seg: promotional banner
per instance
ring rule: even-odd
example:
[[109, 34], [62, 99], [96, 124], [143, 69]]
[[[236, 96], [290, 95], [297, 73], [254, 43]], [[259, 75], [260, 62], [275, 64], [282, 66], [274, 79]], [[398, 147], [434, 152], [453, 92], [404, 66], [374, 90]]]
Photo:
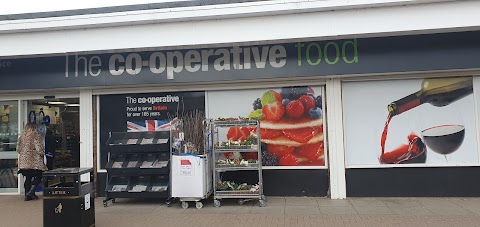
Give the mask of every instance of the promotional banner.
[[100, 132], [101, 166], [104, 167], [107, 162], [106, 142], [110, 132], [128, 132], [151, 131], [158, 131], [164, 129], [169, 128], [171, 123], [176, 120], [177, 116], [181, 116], [192, 111], [199, 110], [205, 112], [205, 92], [170, 92], [168, 93], [123, 94], [119, 95], [108, 95], [100, 96]]
[[473, 82], [471, 77], [462, 77], [458, 78], [435, 78], [408, 80], [400, 80], [357, 82], [348, 82], [343, 84], [344, 119], [345, 130], [347, 166], [398, 164], [418, 164], [449, 165], [478, 163], [479, 159], [476, 144], [476, 129], [473, 92]]
[[[230, 91], [216, 91], [208, 92], [208, 105], [209, 117], [214, 119], [221, 118], [234, 118], [243, 117], [260, 119], [260, 126], [262, 157], [262, 165], [267, 166], [325, 166], [324, 132], [323, 87], [305, 87], [289, 87], [266, 89], [238, 90], [234, 92]], [[219, 132], [219, 141], [224, 142], [237, 142], [248, 139], [249, 135], [256, 135], [256, 128], [240, 127], [231, 127]], [[257, 159], [256, 154], [227, 153], [226, 159]]]

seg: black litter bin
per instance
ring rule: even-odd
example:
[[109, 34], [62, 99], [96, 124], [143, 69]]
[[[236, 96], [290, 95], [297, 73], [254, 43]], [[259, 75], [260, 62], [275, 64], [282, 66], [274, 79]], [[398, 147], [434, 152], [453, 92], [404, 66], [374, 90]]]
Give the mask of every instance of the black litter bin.
[[[60, 168], [45, 172], [43, 173], [44, 188], [43, 213], [43, 219], [44, 227], [86, 227], [95, 226], [94, 188], [93, 177], [93, 168]], [[86, 182], [81, 182], [81, 175], [85, 174], [90, 174], [90, 180]]]

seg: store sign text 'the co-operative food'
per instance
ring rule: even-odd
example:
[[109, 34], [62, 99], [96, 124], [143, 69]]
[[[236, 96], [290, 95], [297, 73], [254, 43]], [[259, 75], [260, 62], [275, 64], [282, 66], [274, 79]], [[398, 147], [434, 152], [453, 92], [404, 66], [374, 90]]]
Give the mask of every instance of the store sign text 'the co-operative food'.
[[348, 64], [353, 64], [358, 63], [357, 39], [352, 40], [334, 41], [319, 43], [314, 42], [308, 43], [296, 43], [293, 48], [287, 48], [283, 45], [258, 46], [246, 47], [237, 47], [191, 50], [178, 50], [149, 52], [112, 54], [105, 58], [98, 55], [77, 55], [70, 59], [74, 61], [74, 75], [67, 72], [64, 76], [69, 77], [89, 76], [94, 77], [101, 75], [103, 70], [108, 71], [107, 75], [116, 76], [121, 76], [136, 75], [145, 70], [149, 73], [156, 75], [164, 75], [168, 79], [174, 79], [176, 74], [188, 72], [193, 73], [201, 71], [207, 72], [213, 70], [217, 71], [242, 70], [272, 68], [283, 68], [287, 63], [287, 61], [295, 61], [297, 66], [301, 67], [312, 66], [322, 67], [323, 66], [334, 65], [340, 62]]

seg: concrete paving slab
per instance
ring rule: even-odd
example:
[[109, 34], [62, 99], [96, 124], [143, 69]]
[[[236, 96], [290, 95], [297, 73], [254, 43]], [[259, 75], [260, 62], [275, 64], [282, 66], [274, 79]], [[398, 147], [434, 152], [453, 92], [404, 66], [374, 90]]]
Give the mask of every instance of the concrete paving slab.
[[480, 199], [478, 198], [450, 198], [447, 200], [462, 207], [466, 206], [471, 207], [476, 207], [480, 208]]
[[389, 207], [417, 207], [422, 205], [414, 199], [410, 198], [381, 198], [383, 199], [379, 199]]
[[216, 213], [223, 214], [244, 214], [251, 213], [252, 207], [253, 206], [246, 206], [239, 205], [235, 206], [225, 206], [219, 207], [221, 208], [217, 210]]
[[422, 216], [427, 215], [431, 215], [435, 214], [426, 208], [420, 207], [407, 206], [405, 207], [399, 206], [395, 206], [393, 207], [389, 207], [393, 212], [394, 214], [401, 215], [407, 215], [405, 216], [414, 215], [418, 215]]
[[[222, 203], [222, 207], [218, 208], [213, 207], [212, 201], [206, 201], [203, 208], [199, 210], [193, 207], [186, 209], [182, 209], [179, 203], [168, 207], [161, 201], [148, 201], [122, 200], [105, 208], [102, 204], [102, 199], [96, 199], [96, 226], [103, 227], [169, 226], [227, 226], [231, 227], [240, 226], [364, 226], [431, 226], [435, 227], [446, 226], [480, 226], [480, 198], [350, 198], [346, 200], [326, 200], [322, 198], [312, 198], [317, 202], [316, 206], [285, 205], [288, 198], [278, 197], [270, 197], [266, 207], [260, 207], [254, 202], [240, 206], [234, 201]], [[22, 196], [0, 196], [0, 214], [1, 226], [14, 227], [39, 227], [43, 226], [42, 200], [24, 202]], [[304, 197], [296, 200], [289, 200], [304, 202]], [[27, 210], [30, 218], [24, 218]], [[386, 204], [375, 207], [371, 204]], [[272, 202], [277, 206], [268, 206]]]
[[321, 214], [332, 215], [349, 215], [358, 214], [356, 210], [351, 206], [325, 206], [323, 207], [319, 207], [320, 212]]
[[286, 202], [286, 206], [316, 206], [318, 205], [316, 199], [317, 198], [309, 197], [285, 197]]
[[286, 201], [285, 197], [269, 197], [271, 196], [267, 197], [267, 206], [285, 206], [286, 202]]
[[285, 214], [288, 215], [315, 215], [320, 214], [320, 211], [318, 207], [316, 206], [285, 206]]
[[277, 214], [281, 215], [285, 214], [285, 207], [283, 206], [268, 206], [268, 205], [265, 207], [257, 207], [255, 206], [249, 211], [253, 214]]
[[453, 206], [434, 207], [426, 207], [426, 209], [427, 209], [433, 213], [439, 215], [470, 215], [474, 214], [466, 209], [462, 208], [459, 206], [455, 205], [455, 207]]
[[351, 204], [355, 207], [360, 206], [387, 206], [385, 202], [383, 202], [381, 198], [350, 198], [349, 200]]
[[388, 207], [384, 205], [380, 206], [354, 206], [354, 208], [357, 212], [359, 214], [376, 214], [374, 215], [380, 214], [384, 215], [384, 214], [388, 215], [391, 214], [395, 214], [395, 212]]
[[337, 206], [342, 207], [353, 207], [349, 200], [343, 199], [334, 200], [327, 198], [318, 198], [317, 200], [316, 198], [317, 204], [318, 206], [323, 207]]
[[435, 198], [426, 198], [423, 197], [419, 198], [415, 198], [414, 201], [415, 201], [426, 207], [434, 207], [451, 206], [455, 206], [456, 204], [449, 199]]

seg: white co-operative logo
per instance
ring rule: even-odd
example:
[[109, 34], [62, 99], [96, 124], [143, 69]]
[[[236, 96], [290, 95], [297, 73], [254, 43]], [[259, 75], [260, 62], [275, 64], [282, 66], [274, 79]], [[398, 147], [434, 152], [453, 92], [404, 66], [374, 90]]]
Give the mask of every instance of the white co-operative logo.
[[[218, 71], [251, 69], [253, 68], [262, 69], [268, 66], [275, 68], [280, 68], [286, 65], [286, 48], [280, 45], [272, 45], [274, 46], [254, 47], [238, 47], [200, 50], [190, 50], [184, 53], [180, 51], [164, 51], [154, 52], [143, 56], [138, 53], [120, 54], [113, 54], [108, 59], [108, 71], [111, 76], [130, 75], [136, 75], [140, 73], [143, 67], [147, 68], [152, 74], [166, 74], [166, 79], [174, 79], [174, 75], [180, 73], [185, 70], [191, 73], [212, 70]], [[76, 55], [74, 59], [75, 63], [75, 78], [83, 73], [84, 77], [89, 75], [95, 77], [101, 74], [103, 68], [102, 65], [105, 64], [99, 56], [80, 56]], [[66, 77], [69, 77], [67, 72]]]

